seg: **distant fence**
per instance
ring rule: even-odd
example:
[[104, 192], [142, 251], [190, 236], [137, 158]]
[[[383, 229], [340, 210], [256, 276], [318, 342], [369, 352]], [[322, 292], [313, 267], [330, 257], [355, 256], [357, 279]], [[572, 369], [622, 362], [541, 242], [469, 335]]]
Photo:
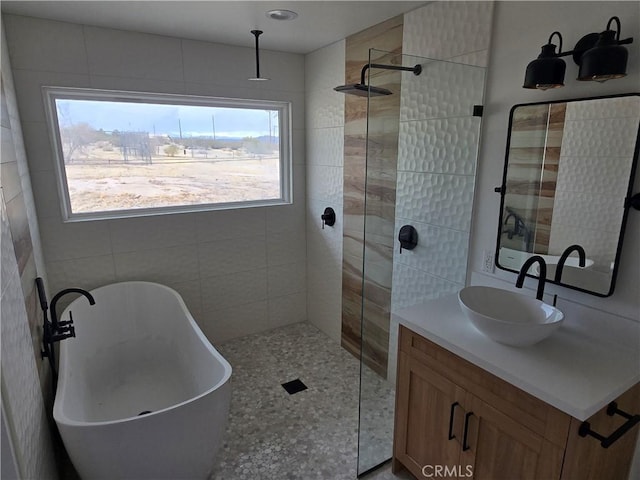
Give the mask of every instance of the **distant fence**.
[[147, 164], [152, 164], [152, 148], [150, 138], [148, 132], [119, 132], [120, 147], [123, 157], [123, 162], [128, 163], [131, 161], [141, 161]]

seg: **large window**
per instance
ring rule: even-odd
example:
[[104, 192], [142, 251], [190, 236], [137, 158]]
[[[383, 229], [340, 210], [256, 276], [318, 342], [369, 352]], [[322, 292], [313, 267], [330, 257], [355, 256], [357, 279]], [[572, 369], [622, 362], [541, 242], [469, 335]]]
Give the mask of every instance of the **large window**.
[[281, 204], [290, 202], [290, 166], [289, 103], [283, 102], [263, 101], [51, 87], [45, 87], [44, 92], [57, 160], [57, 169], [64, 219], [69, 221], [144, 215], [169, 212], [205, 210]]

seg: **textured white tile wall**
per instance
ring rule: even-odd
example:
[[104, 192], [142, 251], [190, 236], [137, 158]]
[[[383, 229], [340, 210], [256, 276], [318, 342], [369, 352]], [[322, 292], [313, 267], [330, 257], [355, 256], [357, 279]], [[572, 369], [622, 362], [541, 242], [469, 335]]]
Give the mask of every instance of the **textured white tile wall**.
[[627, 118], [605, 119], [574, 119], [566, 122], [563, 135], [562, 146], [562, 155], [570, 156], [625, 157], [633, 157], [637, 127], [637, 116], [636, 119]]
[[403, 53], [434, 59], [440, 59], [445, 60], [482, 51], [488, 51], [491, 35], [493, 1], [441, 1], [435, 2], [405, 14], [403, 36]]
[[[249, 82], [255, 67], [253, 49], [9, 15], [5, 18], [9, 53], [14, 64], [16, 88], [27, 148], [37, 211], [40, 219], [47, 269], [50, 273], [50, 293], [72, 285], [88, 288], [131, 279], [157, 281], [175, 288], [182, 293], [188, 306], [211, 340], [217, 342], [289, 322], [306, 320], [306, 306], [300, 303], [306, 280], [305, 175], [305, 58], [300, 55], [261, 50], [261, 71], [271, 82]], [[70, 86], [292, 101], [293, 205], [76, 223], [62, 223], [52, 155], [45, 121], [41, 91], [43, 85]], [[277, 275], [284, 269], [298, 282], [294, 292]], [[224, 282], [235, 275], [256, 277], [253, 281]]]
[[430, 119], [400, 122], [399, 140], [398, 171], [424, 172], [465, 175], [474, 175], [476, 166], [478, 137], [477, 120], [469, 117], [456, 117], [450, 118]]
[[2, 395], [8, 418], [18, 461], [23, 478], [57, 478], [57, 474], [47, 416], [34, 357], [32, 343], [20, 280], [11, 240], [4, 234], [7, 229], [6, 214], [3, 209], [2, 234], [2, 261], [4, 270], [6, 264], [11, 265], [10, 273], [2, 278], [2, 287], [0, 316], [2, 352]]
[[2, 255], [1, 259], [3, 268], [0, 317], [1, 334], [2, 388], [3, 405], [8, 416], [9, 429], [13, 436], [13, 443], [23, 479], [57, 478], [53, 449], [47, 416], [33, 351], [32, 343], [21, 284], [5, 211], [2, 199]]
[[[343, 174], [344, 130], [344, 95], [333, 92], [333, 87], [344, 84], [345, 68], [345, 41], [340, 41], [305, 56], [307, 175], [307, 318], [336, 342], [340, 343], [341, 333], [342, 246]], [[326, 207], [332, 207], [336, 213], [336, 224], [332, 227], [321, 228], [321, 215]]]
[[422, 222], [460, 230], [468, 231], [470, 227], [474, 180], [473, 176], [459, 175], [450, 175], [414, 172], [399, 172], [396, 205], [396, 216], [401, 218], [412, 219]]
[[400, 121], [417, 120], [433, 118], [447, 118], [467, 116], [471, 114], [473, 105], [482, 103], [485, 69], [481, 67], [471, 66], [448, 62], [437, 61], [424, 63], [422, 75], [403, 75], [402, 79]]
[[640, 100], [628, 103], [636, 107], [629, 107], [618, 101], [619, 113], [612, 105], [598, 117], [597, 108], [586, 106], [581, 102], [568, 102], [567, 107], [553, 210], [553, 218], [549, 242], [549, 253], [559, 254], [569, 245], [580, 244], [595, 263], [592, 268], [608, 274], [615, 257], [624, 207], [621, 193], [627, 191], [636, 136], [639, 122]]
[[[445, 61], [421, 61], [424, 70], [420, 76], [406, 75], [402, 77], [396, 208], [396, 232], [405, 224], [413, 225], [418, 232], [419, 244], [414, 250], [401, 253], [394, 247], [392, 302], [392, 311], [459, 290], [465, 283], [480, 126], [480, 119], [471, 116], [474, 104], [482, 104], [486, 62], [490, 39], [493, 2], [434, 2], [404, 15], [403, 53]], [[396, 366], [397, 325], [391, 325], [389, 371], [393, 383]]]
[[404, 225], [409, 223], [415, 227], [419, 238], [419, 244], [412, 250], [404, 250], [400, 255], [399, 250], [394, 257], [395, 262], [459, 284], [464, 284], [466, 275], [466, 265], [469, 236], [468, 231], [451, 229], [403, 218], [396, 217], [396, 232]]
[[[422, 75], [402, 75], [396, 211], [396, 231], [404, 224], [413, 224], [419, 232], [419, 245], [415, 250], [399, 255], [398, 249], [394, 249], [394, 281], [392, 310], [418, 302], [432, 295], [426, 285], [447, 285], [435, 291], [448, 291], [452, 284], [464, 285], [478, 147], [480, 119], [471, 116], [473, 105], [482, 104], [485, 75], [480, 56], [489, 50], [493, 2], [434, 2], [404, 15], [403, 53], [446, 61], [424, 61]], [[418, 272], [436, 277], [417, 289], [398, 288], [403, 282], [399, 271], [414, 277]], [[460, 64], [472, 57], [473, 66]]]

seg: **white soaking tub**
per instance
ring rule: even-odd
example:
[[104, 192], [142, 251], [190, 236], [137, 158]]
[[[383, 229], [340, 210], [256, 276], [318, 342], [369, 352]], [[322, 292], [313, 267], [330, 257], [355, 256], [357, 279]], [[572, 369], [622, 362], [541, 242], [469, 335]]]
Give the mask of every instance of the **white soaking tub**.
[[85, 297], [78, 297], [59, 318], [67, 321], [72, 310], [76, 336], [60, 342], [59, 380], [54, 406], [54, 418], [75, 468], [83, 479], [207, 479], [213, 467], [216, 453], [221, 445], [229, 411], [231, 366], [211, 345], [195, 322], [179, 294], [166, 286], [147, 282], [126, 282], [105, 286], [92, 291], [96, 304], [90, 307]]

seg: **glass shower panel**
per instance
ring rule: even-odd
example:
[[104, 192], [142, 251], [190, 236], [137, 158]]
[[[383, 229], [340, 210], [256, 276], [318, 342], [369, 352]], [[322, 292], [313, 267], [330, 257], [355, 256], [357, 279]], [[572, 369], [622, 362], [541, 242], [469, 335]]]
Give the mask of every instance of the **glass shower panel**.
[[[361, 328], [361, 353], [358, 471], [361, 475], [391, 458], [392, 452], [398, 324], [391, 318], [394, 311], [457, 291], [465, 285], [467, 260], [480, 125], [480, 118], [473, 115], [475, 105], [482, 105], [485, 68], [370, 49], [369, 65], [423, 67], [420, 74], [371, 66], [368, 72], [369, 85], [389, 89], [392, 95], [368, 97], [364, 193]], [[418, 232], [418, 245], [412, 250], [400, 250], [398, 232], [403, 225], [412, 225]]]

